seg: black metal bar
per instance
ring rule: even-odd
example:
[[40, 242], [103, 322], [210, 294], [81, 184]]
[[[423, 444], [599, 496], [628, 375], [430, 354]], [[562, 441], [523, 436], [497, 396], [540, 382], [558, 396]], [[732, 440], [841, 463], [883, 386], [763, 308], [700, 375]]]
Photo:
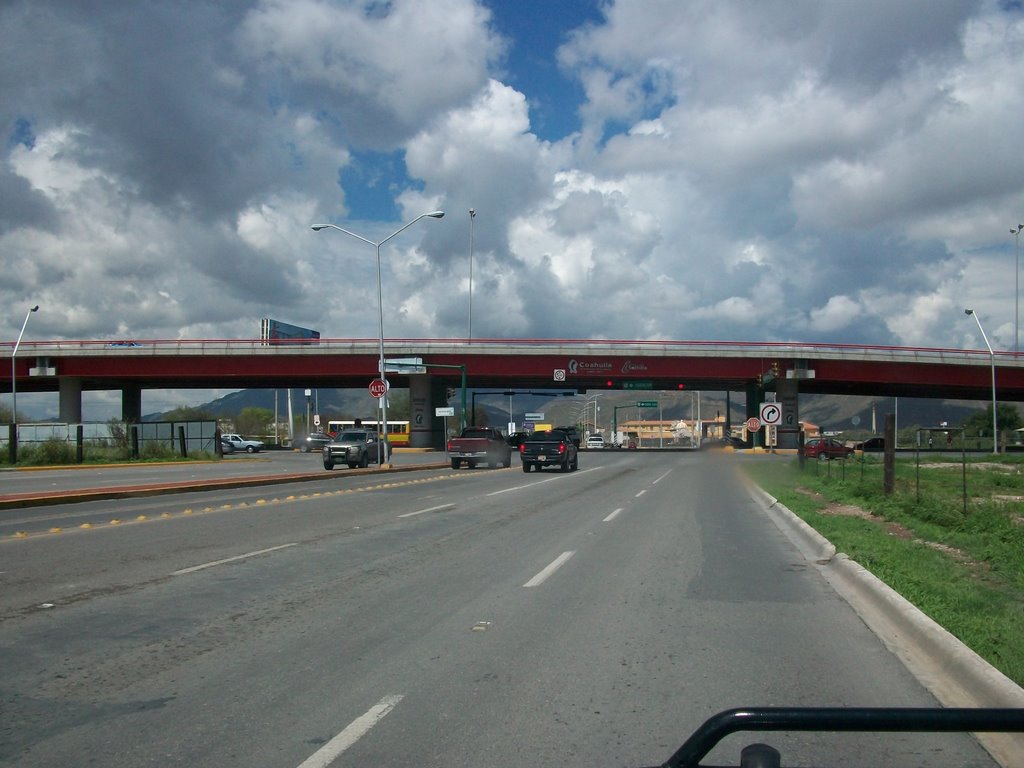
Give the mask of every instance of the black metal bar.
[[1003, 709], [955, 708], [939, 709], [917, 708], [746, 708], [723, 711], [706, 720], [664, 764], [662, 768], [699, 768], [700, 762], [725, 736], [744, 731], [867, 732], [1024, 732], [1024, 709]]

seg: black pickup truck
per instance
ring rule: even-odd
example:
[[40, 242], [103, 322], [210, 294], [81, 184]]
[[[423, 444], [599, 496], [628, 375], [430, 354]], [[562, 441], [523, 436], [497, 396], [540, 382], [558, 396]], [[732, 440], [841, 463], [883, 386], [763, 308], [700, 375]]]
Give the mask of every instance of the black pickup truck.
[[539, 471], [543, 466], [558, 465], [563, 472], [578, 470], [578, 450], [576, 445], [566, 432], [559, 430], [544, 431], [536, 432], [519, 444], [519, 450], [523, 472], [530, 472], [535, 466]]

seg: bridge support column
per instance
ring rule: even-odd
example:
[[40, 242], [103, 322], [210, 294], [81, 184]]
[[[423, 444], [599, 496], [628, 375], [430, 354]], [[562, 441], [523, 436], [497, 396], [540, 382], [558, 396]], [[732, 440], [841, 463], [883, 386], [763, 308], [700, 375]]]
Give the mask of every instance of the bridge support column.
[[785, 449], [796, 449], [800, 447], [800, 422], [798, 410], [798, 380], [781, 378], [776, 381], [777, 400], [782, 409], [782, 422], [777, 429], [778, 447]]
[[128, 384], [122, 386], [122, 421], [126, 423], [137, 423], [141, 422], [142, 398], [142, 392], [141, 387], [137, 384]]
[[430, 374], [418, 374], [409, 376], [410, 426], [410, 447], [443, 449], [445, 437], [443, 433], [443, 419], [434, 415], [435, 406], [445, 404], [446, 387], [443, 380], [438, 380]]
[[59, 420], [64, 423], [69, 424], [82, 423], [82, 384], [81, 379], [74, 377], [63, 377], [59, 377]]

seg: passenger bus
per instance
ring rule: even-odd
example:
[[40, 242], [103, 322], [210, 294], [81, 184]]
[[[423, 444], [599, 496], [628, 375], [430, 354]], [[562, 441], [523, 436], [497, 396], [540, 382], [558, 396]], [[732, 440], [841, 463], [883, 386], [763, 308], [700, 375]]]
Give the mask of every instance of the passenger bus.
[[[394, 446], [408, 446], [410, 435], [410, 422], [406, 420], [389, 420], [387, 422], [387, 436], [390, 443]], [[326, 431], [333, 436], [344, 430], [355, 426], [355, 420], [329, 420]], [[363, 418], [361, 422], [361, 426], [379, 431], [379, 423], [377, 418]]]

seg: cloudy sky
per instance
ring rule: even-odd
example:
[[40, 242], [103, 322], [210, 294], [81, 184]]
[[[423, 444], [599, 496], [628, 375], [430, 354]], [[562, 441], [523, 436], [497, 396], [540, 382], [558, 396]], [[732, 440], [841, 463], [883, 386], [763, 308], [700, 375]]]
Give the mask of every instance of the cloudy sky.
[[0, 6], [0, 124], [5, 132], [0, 163], [0, 338], [15, 339], [29, 305], [40, 304], [26, 339], [255, 338], [261, 316], [316, 329], [329, 338], [377, 337], [374, 248], [335, 230], [313, 233], [310, 224], [331, 222], [376, 242], [427, 210], [443, 209], [444, 220], [423, 219], [382, 247], [387, 337], [464, 338], [469, 332], [470, 207], [473, 219], [473, 338], [529, 337], [829, 342], [983, 348], [976, 324], [961, 311], [974, 306], [995, 348], [1014, 349], [1017, 271], [1014, 229], [1024, 218], [1024, 14], [1020, 0], [194, 0], [8, 0]]

